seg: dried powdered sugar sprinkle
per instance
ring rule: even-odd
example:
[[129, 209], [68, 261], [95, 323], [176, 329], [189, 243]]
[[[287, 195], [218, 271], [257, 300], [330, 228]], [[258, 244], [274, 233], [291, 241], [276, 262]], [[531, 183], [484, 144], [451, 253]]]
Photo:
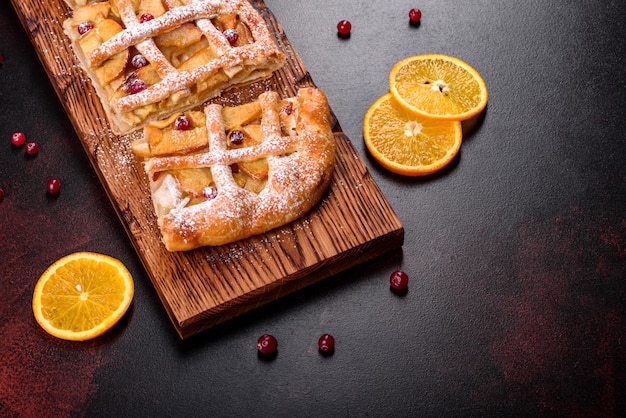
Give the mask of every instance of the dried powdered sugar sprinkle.
[[[160, 16], [139, 25], [133, 10], [119, 9], [126, 28], [89, 53], [87, 58], [92, 67], [99, 65], [110, 57], [133, 45], [146, 54], [150, 48], [147, 58], [152, 62], [156, 60], [164, 64], [167, 60], [156, 47], [149, 48], [152, 42], [151, 38], [156, 34], [176, 27], [187, 22], [195, 21], [197, 25], [218, 50], [218, 56], [211, 61], [187, 70], [179, 71], [170, 65], [160, 65], [159, 75], [162, 80], [142, 91], [112, 100], [110, 105], [118, 112], [127, 112], [150, 103], [156, 103], [166, 99], [176, 92], [182, 91], [211, 76], [215, 71], [251, 62], [259, 77], [275, 68], [282, 59], [282, 54], [273, 39], [268, 29], [256, 10], [246, 0], [232, 1], [205, 0], [207, 1], [187, 1], [186, 5], [170, 9]], [[209, 19], [225, 14], [238, 14], [246, 23], [252, 31], [254, 41], [250, 44], [233, 48], [219, 31], [210, 23]], [[248, 81], [234, 78], [231, 83]], [[125, 7], [131, 7], [130, 2]], [[248, 72], [242, 71], [242, 75]]]
[[[222, 230], [224, 224], [235, 234], [257, 234], [284, 224], [302, 216], [321, 193], [321, 185], [326, 184], [334, 156], [333, 135], [329, 128], [321, 132], [308, 130], [298, 122], [298, 135], [281, 137], [281, 123], [278, 113], [281, 108], [280, 100], [276, 92], [266, 92], [259, 97], [262, 112], [261, 131], [264, 139], [260, 145], [235, 149], [227, 149], [221, 107], [212, 103], [205, 108], [206, 125], [208, 129], [209, 152], [176, 157], [152, 158], [146, 166], [148, 172], [195, 167], [210, 167], [213, 180], [217, 189], [217, 198], [189, 206], [185, 200], [163, 218], [163, 224], [167, 225], [167, 233], [175, 234], [184, 242], [194, 243], [204, 238], [196, 234], [210, 233], [213, 227]], [[253, 161], [260, 158], [267, 158], [269, 168], [267, 183], [258, 195], [242, 188], [234, 180], [230, 165], [244, 161]], [[296, 106], [293, 112], [297, 114], [301, 110]]]

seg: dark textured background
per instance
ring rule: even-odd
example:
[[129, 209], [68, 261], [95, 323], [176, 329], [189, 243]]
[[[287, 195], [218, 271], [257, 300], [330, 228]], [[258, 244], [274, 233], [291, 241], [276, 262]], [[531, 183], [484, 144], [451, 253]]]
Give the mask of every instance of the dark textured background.
[[[182, 342], [177, 337], [10, 4], [0, 2], [0, 162], [0, 186], [6, 193], [0, 205], [0, 416], [340, 416], [623, 416], [626, 412], [626, 29], [626, 3], [611, 0], [523, 2], [505, 1], [306, 1], [267, 0], [316, 82], [328, 95], [331, 107], [406, 228], [404, 249], [388, 254]], [[490, 91], [489, 108], [473, 127], [468, 126], [460, 157], [439, 175], [409, 180], [383, 171], [368, 155], [362, 142], [361, 121], [369, 105], [387, 90], [387, 74], [394, 63], [404, 57], [427, 52], [445, 53], [466, 60], [482, 74]], [[81, 343], [64, 342], [45, 335], [33, 320], [30, 301], [35, 282], [48, 265], [65, 254], [82, 250], [106, 253], [122, 260], [135, 277], [136, 293], [132, 308], [118, 326], [99, 339]], [[255, 340], [266, 331], [279, 338], [279, 354], [270, 362], [257, 358]], [[12, 132], [20, 130], [41, 146], [38, 156], [29, 158], [9, 143]], [[408, 272], [411, 289], [402, 297], [389, 291], [388, 277], [395, 268]], [[336, 336], [336, 352], [328, 358], [317, 354], [317, 339], [325, 331]], [[46, 195], [45, 181], [53, 175], [62, 181], [62, 193], [53, 199]], [[351, 20], [353, 28], [350, 39], [338, 39], [335, 26], [340, 19]], [[408, 25], [409, 8], [420, 7], [424, 15], [420, 26]]]

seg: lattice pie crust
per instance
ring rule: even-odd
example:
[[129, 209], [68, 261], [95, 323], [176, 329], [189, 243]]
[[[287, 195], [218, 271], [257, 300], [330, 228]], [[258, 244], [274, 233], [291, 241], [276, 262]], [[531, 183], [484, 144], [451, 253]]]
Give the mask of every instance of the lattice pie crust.
[[299, 89], [297, 97], [281, 100], [276, 92], [267, 92], [260, 95], [257, 101], [233, 107], [222, 107], [216, 104], [208, 104], [203, 110], [175, 114], [165, 120], [149, 123], [144, 129], [144, 137], [131, 145], [136, 156], [145, 158], [145, 170], [149, 179], [154, 208], [165, 246], [170, 251], [189, 250], [200, 246], [225, 244], [265, 232], [299, 218], [318, 202], [331, 179], [335, 155], [335, 145], [330, 123], [330, 112], [326, 97], [321, 90], [311, 87]]
[[[126, 133], [143, 126], [150, 121], [164, 118], [177, 111], [184, 111], [200, 105], [231, 87], [267, 78], [285, 63], [285, 55], [278, 47], [261, 16], [247, 0], [111, 0], [107, 2], [78, 1], [66, 0], [73, 10], [72, 17], [64, 21], [64, 29], [81, 64], [91, 78], [114, 130], [118, 133]], [[92, 27], [85, 31], [87, 21]]]

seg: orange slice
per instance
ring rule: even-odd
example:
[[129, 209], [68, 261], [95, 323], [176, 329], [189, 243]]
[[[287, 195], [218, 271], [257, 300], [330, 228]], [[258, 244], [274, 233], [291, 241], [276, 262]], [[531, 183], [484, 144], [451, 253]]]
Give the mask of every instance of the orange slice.
[[394, 97], [401, 105], [425, 118], [460, 121], [469, 119], [479, 114], [485, 108], [488, 98], [486, 84], [478, 72], [465, 62], [457, 58], [439, 54], [427, 54], [406, 58], [396, 63], [390, 72], [389, 81], [390, 90]]
[[460, 149], [462, 140], [462, 130], [460, 122], [450, 121], [440, 121], [424, 118], [408, 111], [397, 103], [391, 94], [387, 93], [374, 102], [365, 114], [363, 127], [365, 144], [373, 158], [388, 170], [401, 175], [410, 176], [421, 176], [431, 174], [442, 169], [452, 161]]
[[77, 252], [64, 257], [56, 261], [43, 273], [35, 286], [32, 303], [35, 319], [46, 332], [61, 339], [81, 341], [97, 337], [107, 331], [118, 322], [127, 310], [133, 298], [134, 284], [130, 273], [120, 261], [107, 255], [85, 252]]

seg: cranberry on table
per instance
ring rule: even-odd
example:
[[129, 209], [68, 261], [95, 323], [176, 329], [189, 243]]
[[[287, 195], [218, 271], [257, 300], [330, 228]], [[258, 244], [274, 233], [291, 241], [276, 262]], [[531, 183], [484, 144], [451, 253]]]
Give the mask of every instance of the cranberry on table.
[[422, 15], [422, 14], [421, 10], [413, 8], [409, 12], [409, 18], [411, 22], [416, 23], [420, 22]]
[[351, 30], [351, 23], [347, 20], [341, 20], [337, 25], [337, 29], [338, 33], [342, 35], [346, 35], [350, 34]]
[[278, 345], [277, 339], [273, 336], [269, 334], [265, 334], [258, 338], [257, 349], [261, 354], [266, 355], [271, 355], [275, 353], [277, 349]]
[[30, 155], [32, 156], [37, 154], [39, 150], [39, 147], [37, 143], [33, 142], [28, 142], [27, 144], [26, 142], [25, 150], [26, 154]]
[[24, 133], [22, 132], [16, 132], [12, 134], [11, 140], [12, 144], [16, 146], [20, 146], [24, 144], [26, 138]]
[[333, 351], [334, 349], [335, 341], [333, 336], [329, 334], [324, 334], [319, 338], [318, 342], [318, 346], [320, 351], [327, 354]]
[[54, 195], [58, 194], [60, 190], [61, 184], [59, 180], [55, 178], [52, 178], [47, 181], [47, 190], [49, 194]]
[[398, 270], [393, 272], [390, 277], [390, 285], [393, 289], [398, 290], [403, 290], [407, 288], [408, 284], [408, 277], [406, 273], [402, 271]]

